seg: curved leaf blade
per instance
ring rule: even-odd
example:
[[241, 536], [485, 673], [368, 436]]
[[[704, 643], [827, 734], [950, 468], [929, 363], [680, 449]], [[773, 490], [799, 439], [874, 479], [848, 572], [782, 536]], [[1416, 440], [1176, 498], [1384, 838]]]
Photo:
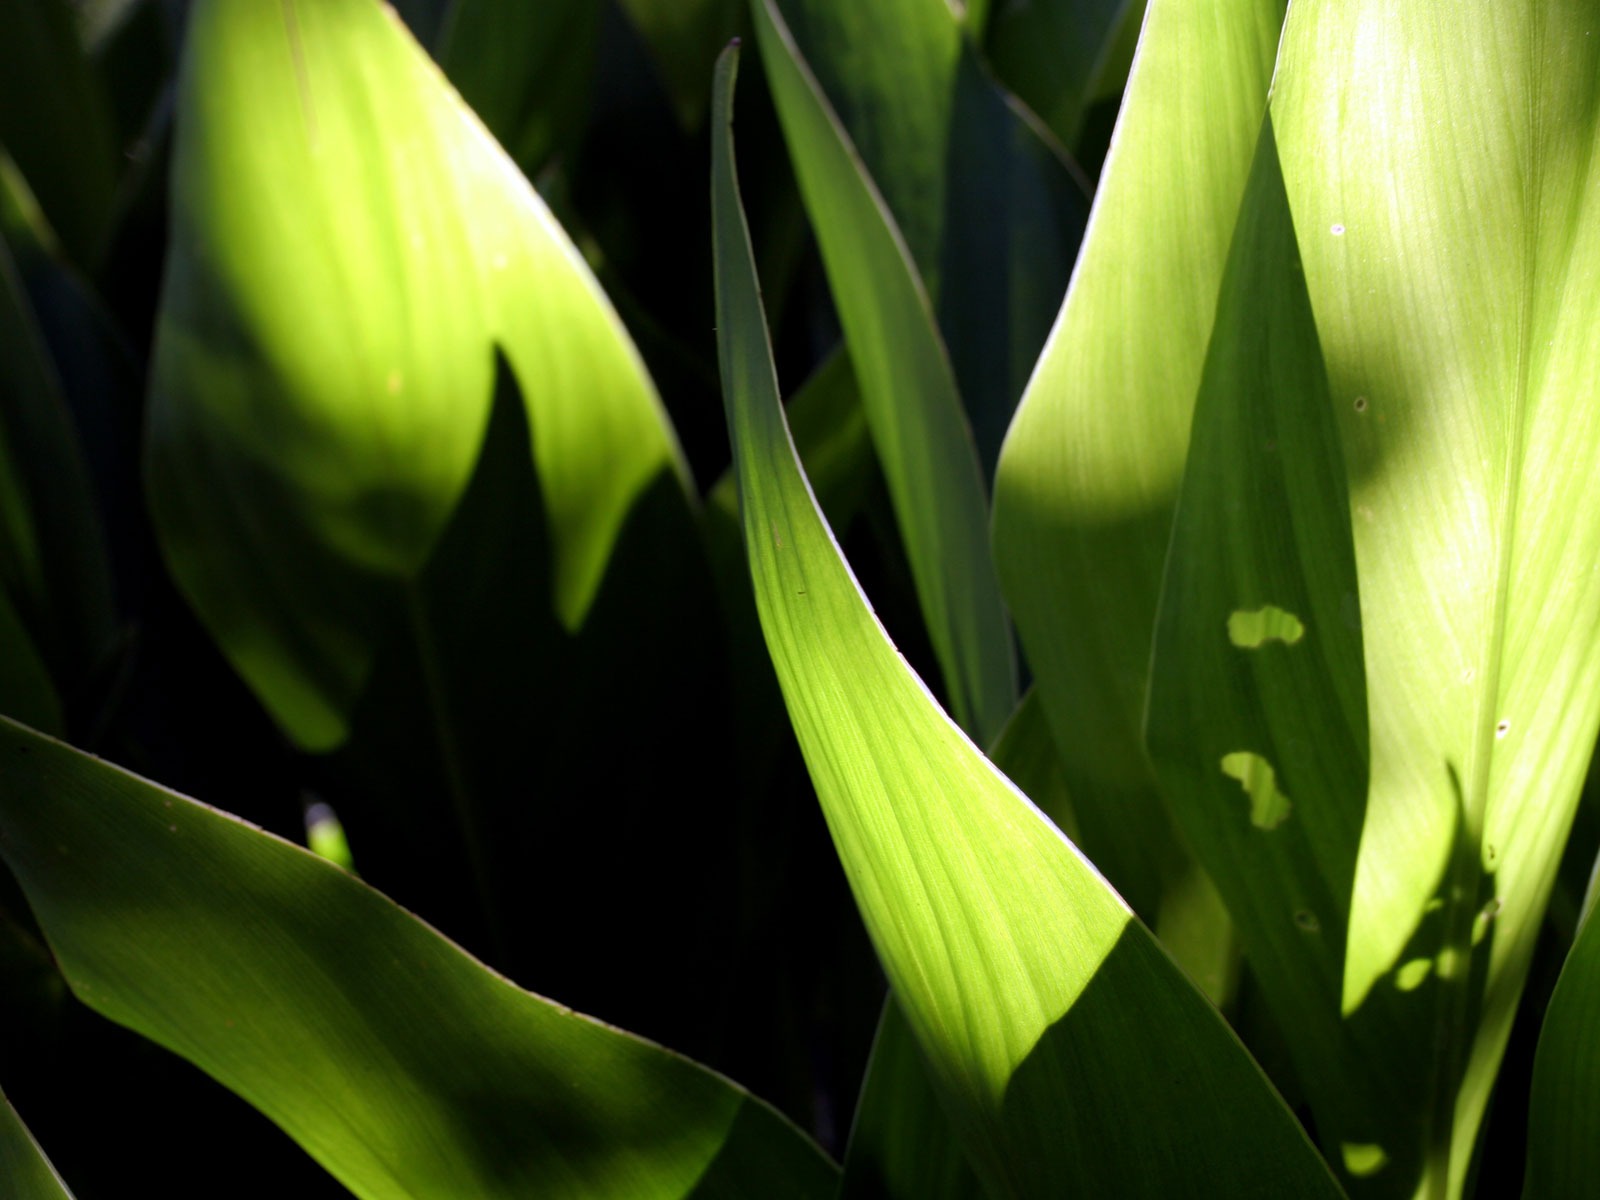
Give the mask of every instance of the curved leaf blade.
[[753, 8], [760, 49], [806, 202], [831, 277], [867, 417], [903, 536], [930, 637], [956, 718], [985, 741], [999, 730], [1015, 703], [1015, 669], [1009, 631], [989, 550], [984, 486], [951, 366], [914, 264], [881, 199], [817, 83], [810, 73], [772, 0], [759, 0]]
[[950, 1118], [988, 1189], [1005, 1196], [1113, 1189], [1126, 1195], [1222, 1190], [1234, 1195], [1340, 1194], [1294, 1119], [1216, 1013], [1164, 955], [1087, 861], [971, 744], [901, 659], [874, 617], [814, 502], [784, 424], [733, 167], [729, 108], [737, 53], [729, 51], [718, 66], [713, 171], [719, 333], [725, 401], [739, 475], [746, 547], [764, 632], [807, 763], [862, 915]]
[[419, 572], [470, 475], [489, 415], [495, 343], [503, 346], [526, 401], [550, 532], [553, 606], [569, 630], [582, 624], [625, 518], [656, 478], [685, 475], [675, 441], [641, 362], [604, 296], [550, 213], [392, 15], [371, 0], [204, 1], [193, 13], [180, 80], [173, 178], [174, 222], [151, 382], [148, 471], [151, 507], [172, 572], [230, 658], [297, 742], [316, 750], [338, 745], [390, 617], [393, 587]]
[[817, 1198], [831, 1194], [836, 1174], [823, 1156], [783, 1118], [729, 1082], [689, 1061], [519, 989], [357, 879], [298, 847], [5, 720], [0, 722], [0, 852], [19, 880], [74, 992], [87, 1004], [196, 1063], [274, 1120], [357, 1196], [605, 1197], [778, 1195]]

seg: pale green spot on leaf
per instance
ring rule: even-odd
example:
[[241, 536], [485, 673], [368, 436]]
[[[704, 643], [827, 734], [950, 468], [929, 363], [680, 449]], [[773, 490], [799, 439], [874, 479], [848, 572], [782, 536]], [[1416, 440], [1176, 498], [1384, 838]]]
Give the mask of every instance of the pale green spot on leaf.
[[1294, 614], [1272, 605], [1266, 605], [1254, 610], [1237, 610], [1230, 615], [1228, 622], [1228, 636], [1234, 646], [1254, 650], [1269, 641], [1280, 641], [1291, 646], [1300, 641], [1305, 631], [1304, 625]]
[[1397, 969], [1394, 986], [1401, 992], [1411, 992], [1421, 985], [1432, 970], [1432, 960], [1427, 958], [1419, 958], [1408, 961]]
[[1250, 819], [1253, 826], [1264, 830], [1274, 829], [1289, 817], [1291, 806], [1289, 798], [1278, 789], [1274, 769], [1263, 757], [1250, 752], [1240, 751], [1225, 755], [1221, 762], [1222, 772], [1239, 782], [1250, 798]]
[[1370, 1144], [1342, 1143], [1340, 1149], [1346, 1171], [1353, 1176], [1360, 1178], [1372, 1175], [1381, 1170], [1388, 1160], [1388, 1155], [1380, 1145]]

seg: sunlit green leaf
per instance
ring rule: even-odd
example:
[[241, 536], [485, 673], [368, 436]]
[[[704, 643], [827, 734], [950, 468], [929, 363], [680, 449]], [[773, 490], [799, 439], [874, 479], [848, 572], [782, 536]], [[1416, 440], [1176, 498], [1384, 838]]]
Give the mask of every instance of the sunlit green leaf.
[[197, 1063], [274, 1120], [359, 1197], [485, 1197], [822, 1197], [832, 1193], [834, 1171], [795, 1128], [740, 1089], [689, 1061], [516, 988], [369, 887], [311, 853], [7, 721], [0, 720], [0, 850], [21, 883], [72, 988], [83, 1002]]
[[1190, 456], [1176, 517], [1153, 659], [1148, 731], [1150, 747], [1184, 836], [1227, 900], [1317, 1116], [1317, 1127], [1329, 1159], [1344, 1166], [1343, 1147], [1364, 1147], [1371, 1185], [1384, 1194], [1406, 1195], [1420, 1168], [1425, 1103], [1416, 1068], [1438, 1000], [1434, 987], [1387, 993], [1357, 1025], [1341, 1021], [1340, 997], [1351, 891], [1366, 783], [1367, 736], [1354, 560], [1342, 457], [1311, 309], [1297, 264], [1295, 237], [1269, 127], [1262, 137], [1218, 305], [1214, 334], [1196, 405]]
[[997, 732], [1014, 705], [1015, 673], [1009, 634], [989, 553], [984, 486], [950, 363], [938, 333], [927, 296], [902, 238], [815, 79], [810, 75], [772, 0], [762, 0], [753, 7], [761, 51], [821, 250], [829, 267], [868, 422], [901, 527], [929, 633], [956, 717], [985, 739]]
[[763, 631], [830, 830], [870, 934], [950, 1118], [987, 1188], [1000, 1196], [1114, 1192], [1122, 1194], [1338, 1195], [1338, 1190], [1293, 1117], [1202, 995], [1182, 976], [1095, 870], [940, 710], [879, 626], [813, 501], [783, 421], [733, 169], [729, 104], [736, 54], [730, 51], [719, 66], [713, 168], [719, 332], [725, 399], [740, 482], [743, 526]]
[[1264, 106], [1283, 6], [1279, 0], [1153, 0], [1071, 289], [1006, 442], [996, 479], [994, 546], [1003, 585], [1061, 753], [1087, 851], [1146, 920], [1157, 921], [1165, 892], [1188, 871], [1166, 820], [1141, 741], [1152, 633], [1171, 519], [1188, 441], [1189, 422], [1228, 244]]
[[373, 0], [202, 1], [192, 15], [179, 89], [173, 233], [153, 369], [148, 460], [151, 506], [172, 571], [229, 657], [296, 741], [315, 749], [338, 744], [395, 609], [393, 591], [421, 569], [472, 471], [490, 409], [495, 342], [503, 346], [526, 401], [553, 562], [553, 607], [569, 630], [584, 623], [620, 529], [657, 480], [682, 476], [678, 450], [651, 386], [615, 315], [547, 209], [394, 18]]
[[1435, 1031], [1432, 1169], [1462, 1186], [1600, 721], [1600, 583], [1591, 566], [1600, 548], [1600, 503], [1588, 465], [1600, 451], [1594, 323], [1600, 316], [1600, 123], [1600, 10], [1584, 0], [1477, 7], [1363, 3], [1295, 5], [1286, 28], [1271, 110], [1346, 464], [1364, 651], [1371, 763], [1343, 982], [1343, 1009], [1355, 1014], [1405, 959], [1440, 897], [1445, 903], [1432, 949], [1446, 984]]

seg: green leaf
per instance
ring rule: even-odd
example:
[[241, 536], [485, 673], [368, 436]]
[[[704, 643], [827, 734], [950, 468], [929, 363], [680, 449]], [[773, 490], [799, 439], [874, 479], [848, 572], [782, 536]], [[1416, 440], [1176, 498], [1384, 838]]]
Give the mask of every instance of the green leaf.
[[7, 1195], [15, 1200], [71, 1200], [71, 1193], [35, 1140], [4, 1093], [0, 1091], [0, 1164], [5, 1164]]
[[1088, 207], [1086, 185], [1079, 172], [990, 79], [945, 0], [888, 0], [866, 5], [842, 5], [822, 0], [782, 0], [781, 12], [799, 50], [901, 235], [935, 309], [987, 478], [1064, 291]]
[[1546, 1012], [1535, 1057], [1528, 1115], [1528, 1161], [1526, 1197], [1576, 1198], [1589, 1194], [1600, 1175], [1600, 921], [1594, 920], [1592, 904], [1576, 938]]
[[714, 105], [713, 199], [719, 332], [725, 401], [740, 482], [742, 518], [758, 610], [791, 717], [857, 904], [949, 1117], [987, 1189], [998, 1195], [1119, 1194], [1339, 1195], [1337, 1188], [1297, 1123], [1212, 1007], [1179, 972], [1092, 867], [944, 714], [885, 637], [814, 503], [783, 420], [733, 168], [729, 109], [736, 53], [720, 63]]
[[1062, 757], [1087, 852], [1142, 916], [1154, 922], [1167, 892], [1188, 870], [1163, 808], [1141, 738], [1148, 669], [1164, 558], [1188, 440], [1189, 424], [1228, 244], [1264, 107], [1283, 7], [1281, 0], [1153, 0], [1071, 288], [1002, 452], [995, 488], [994, 553], [1004, 589]]
[[891, 996], [887, 998], [872, 1047], [843, 1166], [839, 1200], [982, 1200], [986, 1195], [946, 1117], [911, 1029]]
[[[952, 1131], [929, 1079], [928, 1070], [904, 1017], [891, 996], [885, 1004], [871, 1053], [843, 1166], [841, 1199], [890, 1197], [904, 1199], [980, 1197], [985, 1194]], [[1074, 829], [1069, 799], [1036, 689], [1029, 689], [999, 737], [990, 757], [1058, 827], [1070, 836]], [[802, 450], [808, 481], [814, 475]]]
[[14, 724], [0, 719], [0, 850], [21, 883], [74, 993], [89, 1006], [195, 1062], [274, 1120], [358, 1197], [647, 1197], [827, 1196], [835, 1173], [815, 1147], [777, 1114], [724, 1079], [672, 1053], [522, 991], [373, 890], [315, 855]]
[[1358, 1015], [1372, 994], [1406, 969], [1411, 943], [1422, 935], [1444, 984], [1434, 1026], [1431, 1170], [1457, 1190], [1466, 1178], [1480, 1120], [1504, 1048], [1600, 720], [1600, 584], [1591, 567], [1600, 547], [1600, 505], [1590, 468], [1600, 450], [1593, 327], [1600, 314], [1600, 59], [1594, 3], [1526, 1], [1487, 8], [1363, 2], [1295, 5], [1285, 30], [1271, 110], [1349, 480], [1370, 735], [1370, 782], [1355, 871], [1342, 1010]]
[[901, 527], [929, 634], [957, 719], [985, 739], [997, 732], [1014, 705], [1015, 671], [1007, 624], [989, 555], [984, 487], [951, 367], [914, 264], [883, 203], [815, 79], [809, 73], [772, 0], [762, 0], [753, 7], [764, 62], [846, 332], [867, 418]]
[[471, 474], [490, 412], [495, 342], [503, 346], [525, 399], [550, 536], [553, 607], [569, 631], [582, 626], [624, 523], [661, 478], [681, 485], [684, 469], [670, 428], [638, 357], [611, 308], [547, 209], [391, 14], [372, 0], [202, 1], [193, 12], [180, 82], [173, 178], [174, 223], [151, 382], [148, 469], [151, 508], [172, 573], [230, 659], [297, 743], [318, 750], [339, 744], [396, 606], [392, 593], [421, 570]]

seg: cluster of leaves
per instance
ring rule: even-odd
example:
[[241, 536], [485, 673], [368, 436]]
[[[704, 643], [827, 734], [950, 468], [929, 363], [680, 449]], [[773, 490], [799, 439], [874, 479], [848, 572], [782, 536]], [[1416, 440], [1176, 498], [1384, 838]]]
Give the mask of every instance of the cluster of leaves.
[[[1600, 722], [1600, 497], [1585, 485], [1600, 442], [1592, 327], [1600, 312], [1600, 3], [1570, 0], [1450, 7], [1420, 0], [749, 0], [264, 0], [0, 0], [0, 855], [1, 1173], [23, 1197], [109, 1194], [137, 1177], [201, 1195], [233, 1181], [384, 1196], [1493, 1195], [1585, 1195], [1600, 1172], [1600, 926], [1586, 920], [1597, 820], [1582, 788]], [[746, 34], [737, 173], [731, 113]]]

